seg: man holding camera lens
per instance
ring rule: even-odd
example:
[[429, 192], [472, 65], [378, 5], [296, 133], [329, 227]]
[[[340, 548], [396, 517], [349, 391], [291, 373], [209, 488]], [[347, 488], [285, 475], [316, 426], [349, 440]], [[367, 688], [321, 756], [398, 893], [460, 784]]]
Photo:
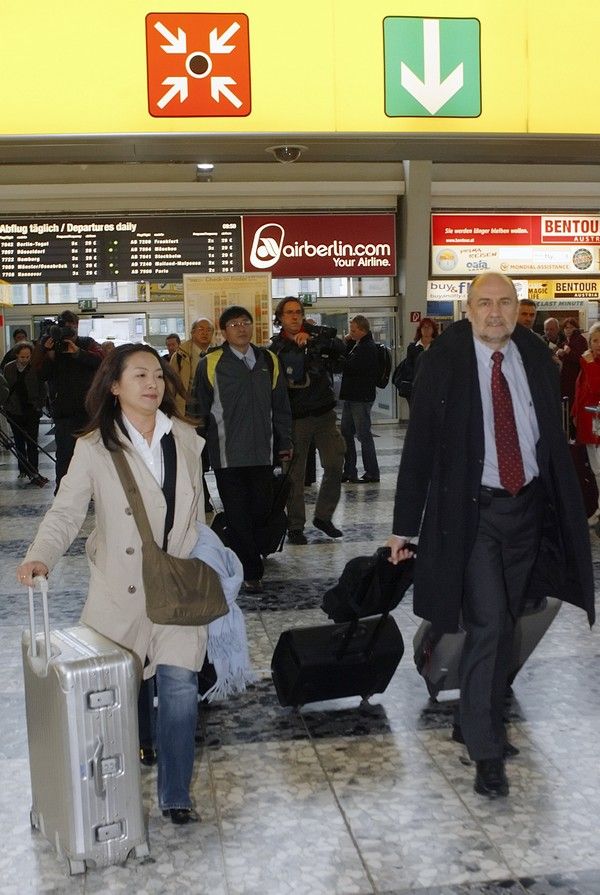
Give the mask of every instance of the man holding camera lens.
[[316, 503], [313, 525], [333, 539], [344, 534], [331, 521], [340, 497], [342, 471], [345, 453], [345, 443], [337, 427], [335, 409], [336, 400], [332, 385], [332, 373], [339, 368], [345, 352], [344, 342], [336, 336], [336, 329], [307, 324], [304, 319], [304, 308], [296, 297], [286, 297], [280, 301], [275, 310], [276, 321], [282, 330], [272, 338], [271, 348], [278, 356], [287, 381], [293, 421], [292, 436], [294, 455], [290, 470], [291, 490], [287, 505], [288, 521], [288, 540], [291, 544], [302, 545], [309, 543], [303, 531], [305, 522], [304, 482], [308, 448], [313, 437], [324, 472]]
[[55, 426], [56, 458], [56, 493], [69, 465], [75, 446], [76, 433], [83, 428], [88, 419], [85, 404], [87, 393], [103, 357], [101, 348], [93, 338], [77, 336], [79, 322], [77, 315], [66, 310], [41, 338], [40, 343], [44, 356], [40, 371], [41, 379], [49, 382], [52, 414]]

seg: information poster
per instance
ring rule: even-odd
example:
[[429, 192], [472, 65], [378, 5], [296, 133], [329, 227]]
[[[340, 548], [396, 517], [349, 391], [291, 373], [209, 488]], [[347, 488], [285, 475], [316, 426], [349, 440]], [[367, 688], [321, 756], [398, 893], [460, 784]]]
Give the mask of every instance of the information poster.
[[216, 340], [219, 344], [222, 340], [218, 327], [218, 321], [222, 312], [231, 305], [238, 305], [250, 311], [254, 320], [254, 327], [252, 341], [258, 345], [265, 345], [270, 339], [272, 331], [271, 290], [271, 273], [184, 275], [184, 304], [186, 327], [186, 334], [190, 334], [192, 322], [200, 317], [206, 317], [215, 323], [216, 331]]
[[600, 270], [600, 215], [562, 214], [432, 214], [432, 275], [473, 276], [488, 271], [503, 273], [512, 276], [534, 276], [558, 274], [566, 276], [597, 274]]

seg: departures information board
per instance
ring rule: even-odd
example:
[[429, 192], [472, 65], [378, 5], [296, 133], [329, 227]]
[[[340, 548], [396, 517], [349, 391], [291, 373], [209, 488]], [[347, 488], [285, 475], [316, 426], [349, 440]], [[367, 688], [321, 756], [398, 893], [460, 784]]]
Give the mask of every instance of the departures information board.
[[11, 283], [157, 280], [162, 282], [181, 281], [185, 273], [233, 273], [242, 271], [241, 216], [188, 215], [134, 216], [110, 217], [100, 216], [75, 216], [67, 218], [0, 219], [0, 278]]

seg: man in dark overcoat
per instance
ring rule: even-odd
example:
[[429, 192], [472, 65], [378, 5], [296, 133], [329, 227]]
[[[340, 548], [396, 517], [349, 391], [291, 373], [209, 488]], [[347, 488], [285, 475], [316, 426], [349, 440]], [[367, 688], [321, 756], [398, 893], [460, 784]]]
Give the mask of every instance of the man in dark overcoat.
[[[503, 275], [488, 273], [476, 277], [469, 288], [466, 320], [452, 324], [421, 358], [414, 384], [411, 414], [399, 469], [391, 539], [391, 562], [401, 561], [412, 555], [404, 545], [418, 536], [414, 586], [415, 614], [431, 621], [435, 632], [455, 632], [461, 619], [466, 635], [460, 670], [460, 727], [471, 758], [476, 762], [475, 791], [491, 797], [509, 794], [504, 765], [507, 743], [502, 711], [515, 621], [526, 601], [535, 603], [550, 594], [586, 610], [590, 624], [594, 623], [594, 592], [589, 534], [581, 494], [562, 427], [557, 368], [541, 339], [517, 323], [518, 303], [513, 281]], [[499, 410], [496, 405], [500, 376], [511, 393]], [[506, 461], [507, 442], [518, 441], [517, 455]], [[507, 401], [513, 418], [510, 426], [503, 417]], [[512, 425], [513, 439], [506, 434]]]

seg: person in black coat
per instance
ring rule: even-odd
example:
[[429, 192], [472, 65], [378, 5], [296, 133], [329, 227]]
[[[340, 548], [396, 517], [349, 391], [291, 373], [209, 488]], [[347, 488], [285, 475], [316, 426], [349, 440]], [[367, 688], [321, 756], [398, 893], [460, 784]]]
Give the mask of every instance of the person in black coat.
[[4, 373], [9, 390], [4, 408], [11, 426], [18, 458], [19, 478], [29, 478], [40, 486], [48, 481], [38, 472], [38, 440], [39, 422], [44, 399], [44, 390], [38, 374], [32, 367], [31, 363], [33, 344], [27, 341], [21, 341], [15, 347], [15, 358], [5, 366]]
[[39, 349], [43, 355], [39, 368], [41, 379], [50, 383], [52, 415], [55, 426], [56, 460], [56, 494], [62, 479], [66, 473], [74, 451], [77, 433], [85, 427], [88, 419], [85, 400], [95, 374], [103, 359], [102, 350], [92, 337], [78, 337], [78, 316], [70, 311], [65, 311], [59, 316], [57, 325], [62, 331], [62, 338], [57, 342], [50, 334], [40, 338]]
[[[591, 626], [595, 620], [593, 576], [587, 522], [581, 494], [562, 427], [557, 367], [543, 342], [535, 334], [516, 324], [518, 305], [514, 283], [503, 275], [487, 273], [476, 277], [469, 288], [467, 319], [451, 325], [420, 358], [414, 385], [414, 399], [399, 470], [392, 536], [388, 542], [395, 563], [412, 555], [404, 544], [419, 535], [414, 584], [414, 610], [441, 632], [456, 632], [460, 617], [467, 636], [460, 669], [460, 726], [470, 756], [477, 762], [476, 791], [489, 796], [506, 795], [509, 789], [503, 765], [508, 748], [502, 713], [514, 623], [525, 602], [537, 603], [550, 594], [585, 609]], [[491, 391], [497, 352], [501, 352], [500, 365], [508, 385], [518, 438], [519, 459], [509, 466], [509, 473], [521, 472], [521, 488], [503, 483], [502, 459], [508, 438], [505, 429], [496, 433], [499, 417]]]
[[[346, 449], [342, 482], [361, 483], [372, 483], [380, 481], [380, 474], [371, 427], [371, 410], [376, 394], [377, 368], [377, 348], [372, 335], [368, 319], [362, 315], [357, 315], [351, 320], [340, 390], [340, 400], [344, 401], [341, 420], [341, 432], [346, 444]], [[355, 443], [355, 436], [361, 445], [362, 460], [365, 474], [359, 479], [357, 472], [357, 457]]]

